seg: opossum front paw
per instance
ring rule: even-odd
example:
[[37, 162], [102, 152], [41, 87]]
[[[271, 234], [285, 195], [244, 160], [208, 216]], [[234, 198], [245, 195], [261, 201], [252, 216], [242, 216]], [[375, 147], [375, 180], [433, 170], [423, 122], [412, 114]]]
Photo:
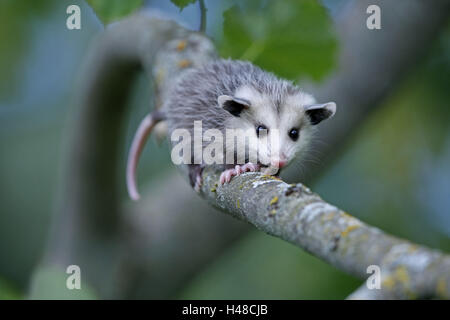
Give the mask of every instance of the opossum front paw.
[[235, 169], [226, 169], [228, 170], [223, 171], [220, 176], [220, 184], [225, 184], [223, 183], [228, 182], [230, 181], [232, 176], [235, 175], [237, 175], [237, 173]]
[[242, 166], [238, 165], [235, 166], [235, 168], [229, 169], [226, 170], [221, 173], [220, 179], [220, 183], [223, 184], [226, 182], [230, 182], [232, 177], [234, 176], [238, 176], [242, 173], [250, 171], [253, 172], [260, 170], [260, 166], [256, 164], [251, 163], [247, 163], [243, 165]]
[[246, 171], [255, 172], [260, 170], [260, 165], [251, 163], [247, 163], [242, 166], [241, 167], [242, 172], [248, 172]]

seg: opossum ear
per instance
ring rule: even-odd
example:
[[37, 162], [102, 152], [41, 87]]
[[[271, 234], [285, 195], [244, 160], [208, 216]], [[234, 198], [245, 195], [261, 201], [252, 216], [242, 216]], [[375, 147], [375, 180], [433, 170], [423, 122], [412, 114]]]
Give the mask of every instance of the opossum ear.
[[336, 110], [336, 104], [333, 102], [327, 102], [329, 103], [319, 104], [315, 104], [309, 105], [305, 107], [305, 112], [309, 117], [312, 125], [315, 125], [326, 119], [331, 117], [335, 114]]
[[218, 102], [219, 106], [230, 113], [234, 116], [239, 117], [241, 112], [245, 109], [249, 108], [250, 104], [250, 102], [244, 99], [234, 97], [226, 95], [222, 95], [218, 97]]

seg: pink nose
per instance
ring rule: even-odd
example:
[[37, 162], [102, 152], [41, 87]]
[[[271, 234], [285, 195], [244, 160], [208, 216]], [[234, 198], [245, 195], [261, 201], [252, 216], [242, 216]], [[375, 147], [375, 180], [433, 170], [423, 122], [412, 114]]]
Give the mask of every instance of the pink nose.
[[282, 168], [285, 166], [286, 166], [287, 162], [286, 160], [275, 160], [273, 163], [273, 165], [281, 169]]

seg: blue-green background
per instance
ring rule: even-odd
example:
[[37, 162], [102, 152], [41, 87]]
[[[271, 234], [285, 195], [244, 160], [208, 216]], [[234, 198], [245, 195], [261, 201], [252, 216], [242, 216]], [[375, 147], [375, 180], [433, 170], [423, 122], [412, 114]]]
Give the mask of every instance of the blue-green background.
[[[77, 71], [91, 40], [104, 29], [103, 23], [84, 1], [5, 1], [0, 3], [0, 299], [27, 297], [30, 278], [42, 255], [55, 205], [65, 129], [71, 120], [67, 116]], [[366, 222], [395, 235], [446, 251], [450, 250], [450, 86], [450, 29], [448, 26], [423, 58], [360, 127], [355, 129], [339, 158], [312, 187], [326, 199]], [[348, 276], [293, 246], [254, 230], [224, 252], [218, 252], [214, 262], [200, 270], [174, 297], [185, 298], [293, 298], [342, 299], [359, 285], [360, 281]], [[321, 82], [333, 70], [339, 43], [333, 32], [333, 19], [347, 1], [319, 1], [322, 11], [310, 11], [318, 15], [316, 28], [320, 29], [321, 44], [330, 50], [316, 61], [307, 54], [313, 44], [309, 39], [300, 39], [305, 54], [293, 68], [280, 67], [278, 74]], [[232, 8], [232, 2], [206, 1], [208, 9], [208, 33], [216, 42], [222, 54], [233, 56], [244, 50], [247, 39], [238, 39], [231, 29], [243, 26], [229, 25], [230, 34], [223, 34], [223, 12]], [[140, 173], [148, 183], [157, 182], [172, 171], [166, 146], [158, 147], [152, 141], [144, 152]], [[198, 4], [190, 4], [181, 11], [169, 1], [145, 1], [144, 6], [155, 8], [194, 30], [199, 24]], [[148, 107], [145, 81], [141, 80], [132, 101], [134, 114], [129, 121], [132, 128]], [[79, 4], [82, 11], [82, 29], [71, 31], [66, 28], [66, 9], [69, 4]], [[275, 69], [272, 58], [263, 52], [254, 58], [255, 63]], [[275, 40], [263, 25], [256, 36], [269, 47]], [[250, 15], [248, 23], [263, 23]], [[294, 36], [295, 32], [287, 32], [285, 37]], [[318, 17], [324, 12], [328, 18]], [[238, 7], [232, 10], [246, 10]]]

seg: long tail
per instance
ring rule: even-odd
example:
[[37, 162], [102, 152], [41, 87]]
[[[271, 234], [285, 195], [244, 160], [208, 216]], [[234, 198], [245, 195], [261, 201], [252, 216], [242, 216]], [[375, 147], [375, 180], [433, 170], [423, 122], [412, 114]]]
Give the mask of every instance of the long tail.
[[138, 200], [140, 196], [137, 189], [136, 180], [136, 171], [140, 155], [145, 144], [151, 132], [156, 124], [164, 118], [160, 112], [156, 111], [152, 113], [147, 115], [141, 122], [134, 136], [128, 157], [126, 173], [126, 177], [127, 187], [129, 195], [132, 200]]

